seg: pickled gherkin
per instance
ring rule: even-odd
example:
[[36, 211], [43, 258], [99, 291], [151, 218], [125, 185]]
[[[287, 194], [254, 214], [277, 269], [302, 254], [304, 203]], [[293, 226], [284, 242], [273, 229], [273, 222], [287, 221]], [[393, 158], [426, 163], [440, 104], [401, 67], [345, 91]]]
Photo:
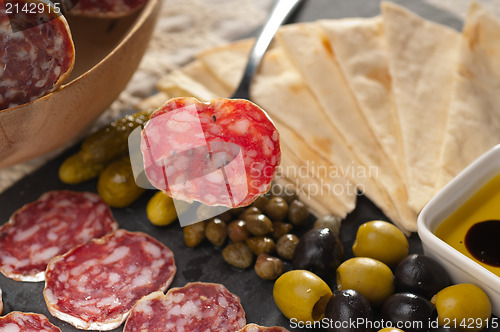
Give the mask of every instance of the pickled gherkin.
[[78, 184], [86, 181], [96, 177], [104, 170], [106, 164], [100, 163], [88, 163], [83, 161], [82, 157], [80, 152], [79, 152], [67, 158], [59, 168], [59, 177], [62, 182], [69, 184]]
[[128, 137], [133, 130], [148, 121], [152, 110], [147, 110], [128, 115], [111, 123], [88, 137], [83, 141], [80, 152], [82, 160], [86, 162], [101, 163], [107, 163], [127, 153], [128, 151]]
[[148, 110], [129, 115], [115, 121], [86, 138], [83, 142], [80, 151], [66, 159], [61, 166], [59, 170], [59, 177], [64, 183], [73, 184], [78, 184], [96, 177], [102, 172], [109, 163], [128, 153], [128, 136], [134, 129], [148, 121], [151, 111]]
[[129, 156], [125, 156], [118, 160], [113, 162], [107, 166], [99, 176], [97, 187], [98, 194], [100, 195], [104, 202], [113, 207], [126, 207], [135, 201], [145, 190], [145, 189], [138, 187], [135, 181]]

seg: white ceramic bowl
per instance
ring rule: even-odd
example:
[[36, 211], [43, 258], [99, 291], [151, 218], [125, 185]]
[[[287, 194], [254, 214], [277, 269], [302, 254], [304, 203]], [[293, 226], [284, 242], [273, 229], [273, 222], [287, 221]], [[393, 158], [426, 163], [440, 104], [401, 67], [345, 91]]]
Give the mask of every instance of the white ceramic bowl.
[[472, 283], [483, 289], [489, 297], [492, 303], [492, 311], [496, 316], [500, 316], [500, 278], [471, 259], [467, 257], [437, 237], [434, 233], [439, 224], [449, 216], [491, 180], [500, 173], [500, 145], [497, 145], [471, 164], [447, 185], [427, 204], [418, 217], [418, 233], [422, 241], [425, 254], [437, 260], [445, 267], [454, 283]]

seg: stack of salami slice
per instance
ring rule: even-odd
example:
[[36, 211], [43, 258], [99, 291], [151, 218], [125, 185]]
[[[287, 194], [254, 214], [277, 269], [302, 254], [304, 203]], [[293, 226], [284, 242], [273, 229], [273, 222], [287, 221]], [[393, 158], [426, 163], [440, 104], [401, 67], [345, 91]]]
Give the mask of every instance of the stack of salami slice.
[[[416, 231], [417, 215], [432, 196], [473, 160], [500, 141], [500, 95], [496, 92], [500, 82], [500, 20], [473, 1], [462, 33], [425, 19], [393, 3], [383, 2], [380, 16], [369, 18], [349, 18], [288, 25], [281, 28], [276, 41], [263, 60], [251, 88], [252, 101], [266, 110], [280, 131], [282, 154], [281, 181], [296, 188], [302, 200], [307, 201], [316, 214], [332, 213], [344, 217], [355, 208], [357, 190], [362, 191], [395, 223], [407, 232]], [[238, 83], [253, 41], [246, 40], [201, 52], [195, 61], [173, 72], [159, 82], [158, 87], [161, 93], [142, 104], [158, 106], [170, 97], [194, 96], [202, 100], [231, 95]]]

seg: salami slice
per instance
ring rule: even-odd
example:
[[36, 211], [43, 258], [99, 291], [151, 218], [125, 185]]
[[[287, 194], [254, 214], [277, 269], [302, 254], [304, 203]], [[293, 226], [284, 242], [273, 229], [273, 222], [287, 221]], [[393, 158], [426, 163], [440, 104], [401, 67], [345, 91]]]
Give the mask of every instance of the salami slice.
[[246, 324], [245, 313], [237, 296], [229, 292], [223, 285], [219, 284], [195, 282], [189, 283], [184, 287], [170, 289], [166, 295], [160, 292], [153, 293], [140, 300], [134, 307], [124, 327], [124, 332], [131, 332], [135, 331], [148, 332], [158, 331], [181, 332], [233, 332], [239, 330]]
[[26, 313], [14, 311], [3, 317], [0, 317], [0, 330], [7, 332], [13, 331], [20, 332], [61, 332], [61, 330], [49, 321], [46, 316], [40, 314], [30, 313]]
[[142, 7], [148, 0], [76, 0], [71, 1], [76, 2], [75, 6], [68, 11], [72, 15], [92, 17], [115, 18], [125, 16], [130, 14]]
[[[74, 65], [75, 51], [70, 31], [67, 22], [48, 1], [36, 0], [0, 0], [0, 110], [29, 102], [41, 97], [57, 89], [68, 77]], [[39, 24], [41, 20], [46, 23]], [[23, 11], [23, 7], [29, 10]], [[11, 13], [10, 19], [7, 13]]]
[[119, 229], [113, 233], [77, 247], [62, 255], [51, 260], [47, 268], [45, 288], [43, 292], [47, 306], [51, 314], [71, 324], [80, 329], [95, 330], [110, 330], [119, 326], [127, 317], [134, 304], [142, 297], [155, 291], [165, 291], [171, 283], [176, 270], [173, 254], [168, 248], [148, 235], [141, 233], [134, 233]]
[[117, 229], [118, 225], [114, 219], [109, 208], [97, 195], [86, 192], [82, 193], [69, 191], [53, 191], [44, 194], [37, 200], [24, 206], [13, 214], [9, 221], [0, 227], [0, 271], [7, 277], [20, 281], [43, 281], [47, 264], [53, 257], [64, 253], [77, 245], [85, 243], [94, 238], [100, 237]]
[[254, 324], [248, 324], [242, 329], [237, 332], [288, 332], [290, 331], [285, 328], [276, 326], [272, 327], [265, 327]]
[[190, 202], [194, 200], [212, 206], [220, 205], [230, 207], [247, 206], [261, 194], [267, 192], [280, 160], [281, 154], [279, 142], [279, 134], [273, 123], [262, 109], [247, 100], [237, 99], [216, 99], [208, 103], [202, 103], [194, 98], [175, 98], [170, 100], [158, 110], [154, 112], [141, 134], [141, 149], [144, 160], [145, 172], [152, 185], [177, 199]]

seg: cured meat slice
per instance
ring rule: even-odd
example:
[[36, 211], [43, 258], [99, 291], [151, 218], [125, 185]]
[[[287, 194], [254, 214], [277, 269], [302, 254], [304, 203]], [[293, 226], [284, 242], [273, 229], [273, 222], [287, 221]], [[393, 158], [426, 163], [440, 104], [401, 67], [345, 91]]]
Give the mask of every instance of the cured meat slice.
[[100, 237], [117, 229], [118, 225], [114, 219], [108, 206], [96, 195], [88, 192], [52, 191], [44, 194], [37, 200], [24, 206], [13, 214], [9, 221], [0, 227], [0, 271], [7, 277], [20, 281], [43, 281], [47, 264], [53, 257], [64, 253], [77, 245], [85, 243], [94, 238]]
[[130, 232], [120, 229], [113, 233], [77, 247], [64, 254], [51, 260], [47, 267], [45, 287], [43, 293], [48, 308], [51, 314], [58, 318], [71, 324], [80, 329], [95, 330], [110, 330], [119, 326], [127, 317], [134, 304], [142, 297], [155, 291], [165, 291], [171, 283], [176, 270], [173, 254], [166, 246], [146, 234]]
[[[0, 0], [0, 110], [29, 102], [41, 97], [57, 89], [68, 77], [74, 65], [75, 51], [70, 31], [67, 22], [48, 1], [34, 0]], [[36, 8], [36, 10], [29, 10], [23, 11], [23, 8], [31, 9]]]
[[215, 99], [208, 103], [203, 103], [194, 98], [174, 98], [165, 103], [160, 109], [154, 112], [141, 134], [141, 150], [143, 154], [145, 172], [152, 185], [177, 199], [190, 202], [194, 200], [208, 205], [234, 207], [247, 206], [261, 194], [267, 192], [281, 158], [279, 134], [276, 128], [265, 112], [255, 104], [243, 99]]
[[70, 9], [68, 8], [70, 14], [80, 16], [114, 18], [128, 15], [142, 7], [148, 0], [73, 0], [69, 2], [77, 3]]
[[275, 326], [271, 327], [265, 327], [254, 324], [248, 324], [242, 329], [237, 332], [285, 332], [290, 331], [282, 327]]
[[124, 327], [124, 332], [140, 331], [145, 332], [159, 331], [180, 332], [231, 332], [239, 330], [246, 324], [245, 313], [237, 296], [231, 293], [221, 284], [194, 282], [180, 288], [173, 288], [165, 295], [160, 292], [153, 293], [140, 300], [134, 307]]
[[26, 313], [14, 311], [3, 317], [0, 317], [0, 330], [8, 332], [20, 331], [25, 332], [61, 332], [61, 330], [49, 321], [46, 316], [40, 314], [30, 313]]

